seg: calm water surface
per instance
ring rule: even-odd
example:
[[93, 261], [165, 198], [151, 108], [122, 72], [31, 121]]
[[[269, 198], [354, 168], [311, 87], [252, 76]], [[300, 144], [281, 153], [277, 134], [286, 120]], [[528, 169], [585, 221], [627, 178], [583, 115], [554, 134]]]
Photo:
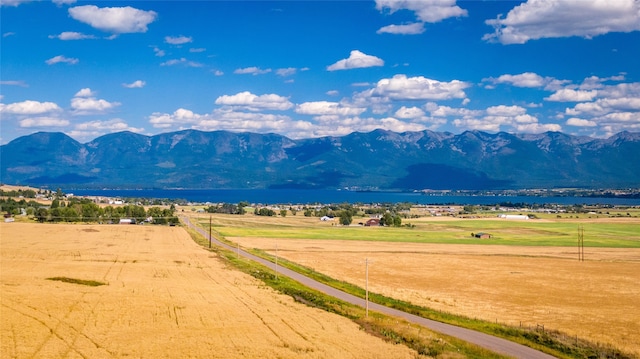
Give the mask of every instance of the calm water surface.
[[290, 190], [280, 189], [276, 190], [262, 189], [218, 189], [206, 190], [202, 189], [142, 190], [88, 190], [69, 189], [64, 191], [79, 196], [101, 196], [115, 198], [147, 198], [170, 199], [183, 199], [191, 202], [208, 203], [237, 203], [243, 201], [251, 203], [270, 204], [284, 203], [288, 204], [337, 203], [399, 203], [406, 202], [418, 204], [429, 204], [440, 205], [447, 204], [490, 205], [508, 202], [530, 204], [541, 204], [545, 203], [562, 205], [583, 204], [623, 205], [634, 206], [640, 205], [640, 199], [616, 198], [558, 197], [508, 196], [467, 196], [445, 195], [424, 195], [420, 193], [390, 192], [361, 192], [341, 190]]

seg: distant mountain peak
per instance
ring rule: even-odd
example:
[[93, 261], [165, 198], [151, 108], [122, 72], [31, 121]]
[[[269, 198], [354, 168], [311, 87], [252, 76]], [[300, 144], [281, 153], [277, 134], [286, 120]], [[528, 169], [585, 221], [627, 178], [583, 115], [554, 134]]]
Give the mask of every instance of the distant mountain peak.
[[375, 130], [367, 133], [355, 132], [348, 135], [294, 140], [277, 134], [240, 133], [221, 131], [184, 130], [150, 136], [129, 132], [112, 133], [83, 144], [60, 132], [39, 132], [16, 139], [1, 147], [0, 176], [5, 183], [87, 187], [152, 188], [174, 187], [191, 188], [371, 188], [405, 190], [444, 189], [539, 188], [575, 186], [610, 188], [636, 186], [640, 183], [640, 158], [629, 154], [640, 153], [640, 133], [624, 132], [602, 139], [551, 132], [532, 134], [489, 133], [481, 131], [468, 131], [458, 134], [445, 132], [419, 131], [398, 133], [385, 130]]

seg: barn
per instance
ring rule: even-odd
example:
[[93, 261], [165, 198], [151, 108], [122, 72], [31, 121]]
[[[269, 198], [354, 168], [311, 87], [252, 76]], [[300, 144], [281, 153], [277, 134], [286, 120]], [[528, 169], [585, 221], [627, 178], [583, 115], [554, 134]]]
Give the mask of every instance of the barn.
[[371, 218], [365, 222], [364, 226], [380, 226], [380, 219], [375, 218]]

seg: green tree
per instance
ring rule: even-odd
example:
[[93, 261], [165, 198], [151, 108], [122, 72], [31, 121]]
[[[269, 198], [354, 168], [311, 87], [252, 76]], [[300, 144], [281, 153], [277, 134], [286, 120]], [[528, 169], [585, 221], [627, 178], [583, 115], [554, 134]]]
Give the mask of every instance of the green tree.
[[393, 217], [390, 212], [386, 212], [382, 217], [380, 220], [380, 224], [384, 226], [392, 226], [393, 224]]
[[472, 205], [465, 205], [463, 208], [463, 212], [469, 214], [475, 213], [476, 211], [476, 207]]
[[23, 197], [28, 198], [35, 198], [36, 196], [36, 191], [29, 189], [22, 191], [22, 193]]
[[286, 209], [282, 209], [281, 211], [280, 209], [280, 214], [282, 217], [286, 217], [287, 213], [287, 210]]
[[39, 207], [41, 208], [36, 209], [35, 214], [35, 218], [36, 218], [38, 222], [42, 223], [48, 220], [49, 211], [45, 208], [43, 207]]
[[61, 211], [62, 216], [62, 220], [66, 221], [67, 222], [76, 222], [80, 220], [80, 216], [79, 214], [74, 207], [70, 206], [63, 208], [61, 208], [62, 212]]
[[350, 212], [346, 210], [342, 211], [341, 211], [339, 219], [340, 223], [341, 224], [347, 226], [351, 224], [352, 222], [352, 216]]
[[54, 208], [52, 208], [49, 213], [50, 215], [50, 219], [54, 222], [60, 222], [64, 219], [62, 211], [62, 208], [58, 207]]
[[80, 205], [81, 207], [81, 211], [83, 219], [85, 222], [92, 221], [96, 221], [100, 218], [103, 211], [102, 210], [98, 205], [92, 202], [88, 202], [90, 203], [84, 203]]
[[169, 218], [172, 214], [170, 210], [163, 209], [159, 207], [151, 207], [147, 212], [147, 216], [152, 217], [154, 225], [155, 224], [167, 224]]
[[256, 209], [255, 214], [255, 215], [266, 216], [275, 216], [276, 212], [272, 210], [265, 207], [258, 209]]

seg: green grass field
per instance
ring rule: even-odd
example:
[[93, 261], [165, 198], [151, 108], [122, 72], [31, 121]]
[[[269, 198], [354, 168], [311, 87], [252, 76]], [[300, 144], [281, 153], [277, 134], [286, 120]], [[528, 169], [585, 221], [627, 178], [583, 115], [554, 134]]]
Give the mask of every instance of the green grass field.
[[[640, 248], [640, 220], [634, 218], [613, 221], [602, 219], [586, 220], [552, 219], [517, 221], [490, 218], [472, 219], [432, 220], [427, 217], [403, 220], [403, 224], [411, 224], [413, 227], [383, 227], [343, 226], [320, 223], [319, 219], [296, 216], [280, 217], [234, 216], [215, 215], [214, 229], [225, 237], [248, 237], [294, 239], [344, 240], [424, 243], [475, 244], [488, 244], [530, 246], [575, 246], [577, 242], [579, 225], [584, 229], [584, 247]], [[475, 239], [470, 234], [480, 232], [491, 233], [492, 239]], [[367, 219], [354, 218], [354, 224]]]

